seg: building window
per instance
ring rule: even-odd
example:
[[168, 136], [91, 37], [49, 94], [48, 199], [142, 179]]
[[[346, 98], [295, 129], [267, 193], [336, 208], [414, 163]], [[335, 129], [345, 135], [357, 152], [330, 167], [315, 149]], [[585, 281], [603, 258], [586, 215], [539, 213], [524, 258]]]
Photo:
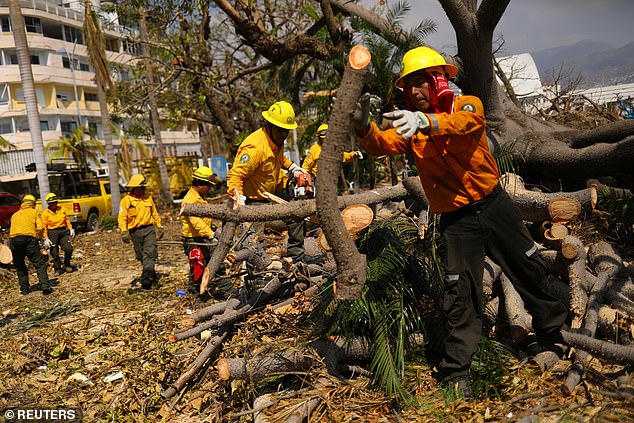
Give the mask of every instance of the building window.
[[30, 56], [31, 62], [31, 64], [39, 65], [40, 63], [40, 57], [37, 55], [32, 55]]
[[7, 58], [7, 64], [14, 65], [18, 65], [19, 63], [17, 54], [10, 54], [6, 56]]
[[86, 71], [86, 72], [90, 71], [90, 67], [89, 64], [80, 62], [79, 65], [79, 69], [82, 71]]
[[39, 18], [38, 18], [26, 16], [24, 18], [27, 32], [36, 33], [42, 34], [42, 28], [41, 23]]
[[9, 84], [5, 83], [4, 84], [0, 84], [0, 105], [7, 105], [9, 101], [9, 90], [8, 85]]
[[1, 120], [0, 121], [0, 134], [8, 134], [13, 133], [13, 129], [12, 127], [11, 120], [9, 119], [3, 119]]
[[42, 131], [49, 131], [49, 122], [47, 121], [40, 121], [41, 132]]
[[95, 122], [88, 122], [88, 125], [89, 133], [96, 137], [97, 135], [97, 123]]
[[0, 30], [3, 32], [11, 32], [11, 27], [10, 20], [9, 16], [1, 16], [0, 19]]
[[81, 30], [77, 28], [66, 26], [64, 26], [64, 35], [65, 41], [73, 43], [83, 44], [83, 36]]
[[96, 102], [98, 101], [98, 98], [96, 93], [86, 93], [84, 94], [85, 98], [85, 101], [89, 101]]
[[65, 137], [69, 137], [71, 136], [71, 132], [76, 128], [77, 128], [77, 124], [74, 120], [69, 122], [60, 122], [60, 128], [63, 136]]

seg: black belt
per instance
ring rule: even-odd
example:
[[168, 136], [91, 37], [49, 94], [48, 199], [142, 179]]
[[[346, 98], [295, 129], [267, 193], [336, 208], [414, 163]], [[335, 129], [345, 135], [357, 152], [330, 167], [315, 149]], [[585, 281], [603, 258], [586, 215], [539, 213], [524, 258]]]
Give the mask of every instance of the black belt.
[[146, 224], [148, 225], [144, 225], [133, 228], [129, 230], [130, 232], [135, 231], [152, 226], [154, 225], [152, 224]]
[[490, 194], [486, 197], [482, 199], [466, 205], [454, 211], [442, 214], [450, 214], [457, 213], [455, 214], [474, 213], [480, 213], [486, 209], [489, 201], [494, 198], [500, 193], [504, 190], [499, 183]]

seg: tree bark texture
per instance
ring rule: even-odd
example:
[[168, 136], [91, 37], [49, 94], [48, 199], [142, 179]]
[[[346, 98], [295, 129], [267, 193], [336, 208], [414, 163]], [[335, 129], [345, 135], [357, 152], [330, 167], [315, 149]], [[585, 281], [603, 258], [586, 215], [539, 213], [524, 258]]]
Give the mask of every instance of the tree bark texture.
[[[339, 299], [354, 300], [359, 299], [366, 279], [366, 256], [359, 253], [352, 237], [347, 230], [337, 208], [337, 178], [341, 164], [341, 158], [347, 144], [348, 135], [352, 129], [350, 115], [351, 111], [355, 111], [356, 103], [362, 91], [364, 80], [369, 62], [369, 52], [363, 47], [355, 46], [352, 50], [339, 87], [336, 100], [329, 123], [329, 142], [325, 143], [319, 160], [320, 174], [320, 180], [316, 191], [317, 209], [322, 228], [337, 264], [336, 295]], [[368, 56], [363, 58], [363, 62], [356, 64], [354, 55], [355, 49], [359, 49]]]

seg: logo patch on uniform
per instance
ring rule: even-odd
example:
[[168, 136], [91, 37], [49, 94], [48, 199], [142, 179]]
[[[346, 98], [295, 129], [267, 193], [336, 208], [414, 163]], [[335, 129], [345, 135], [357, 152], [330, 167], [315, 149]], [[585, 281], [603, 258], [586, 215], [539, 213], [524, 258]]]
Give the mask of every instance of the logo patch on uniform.
[[463, 105], [461, 109], [463, 111], [472, 112], [472, 113], [476, 111], [476, 109], [474, 105], [470, 103], [466, 103], [468, 104]]
[[242, 164], [246, 164], [250, 160], [250, 156], [246, 153], [245, 153], [240, 157], [240, 161]]

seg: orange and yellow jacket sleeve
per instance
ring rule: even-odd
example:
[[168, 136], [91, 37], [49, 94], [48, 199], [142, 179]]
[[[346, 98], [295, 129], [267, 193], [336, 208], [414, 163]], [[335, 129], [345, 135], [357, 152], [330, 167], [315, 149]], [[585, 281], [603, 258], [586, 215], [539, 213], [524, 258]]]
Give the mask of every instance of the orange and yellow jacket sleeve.
[[357, 131], [361, 145], [372, 155], [401, 154], [411, 149], [413, 154], [418, 172], [432, 212], [437, 213], [452, 211], [471, 203], [482, 199], [492, 192], [499, 182], [499, 174], [495, 160], [489, 150], [485, 130], [486, 122], [481, 101], [475, 96], [462, 96], [455, 100], [453, 113], [426, 114], [430, 122], [430, 126], [426, 133], [418, 133], [408, 140], [403, 139], [393, 128], [382, 131], [373, 122], [366, 131]]
[[318, 163], [319, 158], [322, 150], [322, 146], [317, 143], [310, 147], [304, 160], [302, 164], [302, 168], [314, 175], [317, 173]]

